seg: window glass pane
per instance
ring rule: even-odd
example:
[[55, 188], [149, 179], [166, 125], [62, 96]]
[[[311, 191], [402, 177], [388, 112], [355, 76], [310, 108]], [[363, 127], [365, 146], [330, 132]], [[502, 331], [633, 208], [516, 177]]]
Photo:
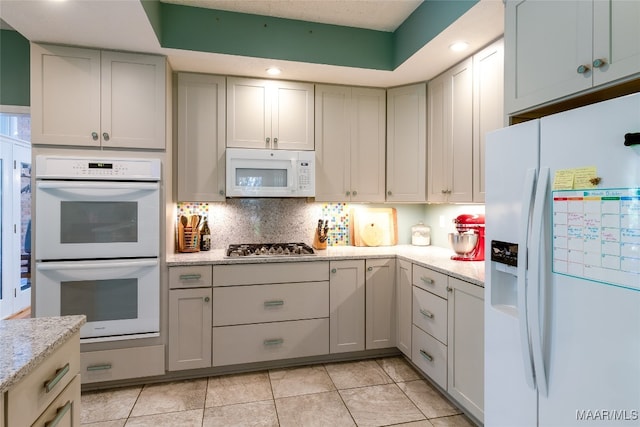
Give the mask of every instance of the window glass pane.
[[31, 141], [30, 126], [30, 114], [10, 113], [0, 113], [0, 134], [24, 141]]

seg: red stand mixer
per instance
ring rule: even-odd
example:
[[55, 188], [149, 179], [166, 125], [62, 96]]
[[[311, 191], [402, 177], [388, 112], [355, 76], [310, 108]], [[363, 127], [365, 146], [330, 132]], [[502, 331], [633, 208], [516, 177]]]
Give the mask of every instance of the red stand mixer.
[[457, 255], [450, 257], [454, 260], [469, 261], [483, 261], [485, 250], [485, 216], [482, 214], [462, 214], [453, 219], [458, 233], [449, 233], [449, 242]]

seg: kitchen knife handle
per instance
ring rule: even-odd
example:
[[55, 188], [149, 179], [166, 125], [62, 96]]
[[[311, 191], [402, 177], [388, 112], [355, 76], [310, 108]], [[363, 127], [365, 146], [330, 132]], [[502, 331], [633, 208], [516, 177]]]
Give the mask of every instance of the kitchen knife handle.
[[638, 133], [628, 133], [624, 135], [625, 140], [623, 145], [627, 146], [640, 145], [640, 132], [636, 132]]

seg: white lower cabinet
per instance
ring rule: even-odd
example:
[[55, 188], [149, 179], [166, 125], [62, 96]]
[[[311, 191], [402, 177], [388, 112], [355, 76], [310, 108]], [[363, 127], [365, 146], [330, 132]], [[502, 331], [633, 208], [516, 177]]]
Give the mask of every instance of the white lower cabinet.
[[448, 393], [477, 418], [482, 422], [484, 413], [484, 344], [484, 288], [450, 277], [449, 284], [451, 290], [448, 301]]
[[365, 260], [360, 260], [330, 261], [330, 353], [336, 353], [365, 350]]
[[80, 370], [80, 352], [79, 333], [76, 333], [64, 344], [50, 355], [35, 369], [8, 390], [4, 396], [0, 396], [5, 400], [6, 407], [3, 419], [7, 426], [42, 426], [56, 418], [56, 414], [60, 413], [61, 426], [80, 425], [80, 383], [78, 374]]
[[218, 327], [213, 328], [214, 354], [213, 365], [218, 366], [293, 358], [327, 354], [329, 338], [329, 322], [327, 318], [277, 322]]
[[211, 336], [212, 318], [212, 288], [195, 288], [193, 289], [175, 289], [169, 291], [169, 334], [168, 367], [169, 371], [210, 367], [212, 362], [212, 340]]
[[413, 324], [412, 333], [412, 361], [428, 376], [437, 384], [441, 387], [446, 390], [447, 386], [447, 346], [437, 340]]
[[152, 346], [134, 347], [108, 350], [85, 352], [81, 353], [80, 371], [83, 384], [156, 376], [165, 374], [165, 345], [156, 345]]
[[395, 319], [396, 303], [394, 283], [395, 279], [396, 259], [367, 259], [366, 263], [365, 286], [365, 330], [366, 334], [365, 349], [391, 348], [396, 346], [396, 334]]
[[396, 277], [395, 288], [396, 286], [396, 341], [398, 349], [404, 353], [407, 357], [411, 358], [412, 313], [412, 285], [411, 281], [412, 269], [412, 264], [403, 260], [397, 260]]

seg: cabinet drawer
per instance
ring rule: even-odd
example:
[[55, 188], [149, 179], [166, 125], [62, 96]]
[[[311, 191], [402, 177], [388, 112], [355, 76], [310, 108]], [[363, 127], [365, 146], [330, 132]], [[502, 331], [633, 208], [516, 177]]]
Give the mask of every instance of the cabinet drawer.
[[415, 286], [413, 288], [413, 323], [421, 329], [431, 335], [442, 343], [447, 344], [447, 301], [433, 294]]
[[234, 325], [328, 317], [329, 313], [329, 282], [308, 282], [304, 283], [296, 283], [227, 287], [213, 288], [213, 326], [219, 326]]
[[165, 374], [164, 345], [154, 346], [138, 347], [121, 349], [87, 352], [81, 354], [81, 375], [82, 383], [91, 383], [159, 375]]
[[447, 386], [447, 347], [431, 336], [414, 325], [412, 326], [412, 361], [417, 366], [436, 383], [441, 387], [446, 390]]
[[47, 427], [52, 425], [52, 421], [56, 420], [58, 426], [75, 426], [80, 425], [80, 421], [81, 409], [80, 410], [81, 398], [80, 375], [76, 374], [71, 382], [58, 396], [40, 416], [31, 427]]
[[329, 318], [249, 325], [218, 327], [213, 328], [213, 365], [217, 366], [292, 358], [328, 354], [329, 352]]
[[246, 285], [269, 284], [294, 282], [329, 281], [329, 262], [322, 262], [306, 262], [245, 264], [225, 265], [218, 265], [214, 266], [214, 286]]
[[435, 271], [424, 267], [419, 266], [414, 264], [413, 266], [412, 281], [413, 285], [433, 293], [447, 300], [447, 289], [448, 279], [447, 275]]
[[174, 267], [169, 267], [169, 285], [171, 289], [183, 288], [206, 287], [212, 286], [212, 266], [208, 265], [196, 266]]
[[36, 419], [54, 400], [57, 396], [73, 379], [80, 369], [80, 351], [79, 334], [75, 334], [72, 338], [55, 351], [27, 376], [7, 392], [7, 426], [30, 426]]

